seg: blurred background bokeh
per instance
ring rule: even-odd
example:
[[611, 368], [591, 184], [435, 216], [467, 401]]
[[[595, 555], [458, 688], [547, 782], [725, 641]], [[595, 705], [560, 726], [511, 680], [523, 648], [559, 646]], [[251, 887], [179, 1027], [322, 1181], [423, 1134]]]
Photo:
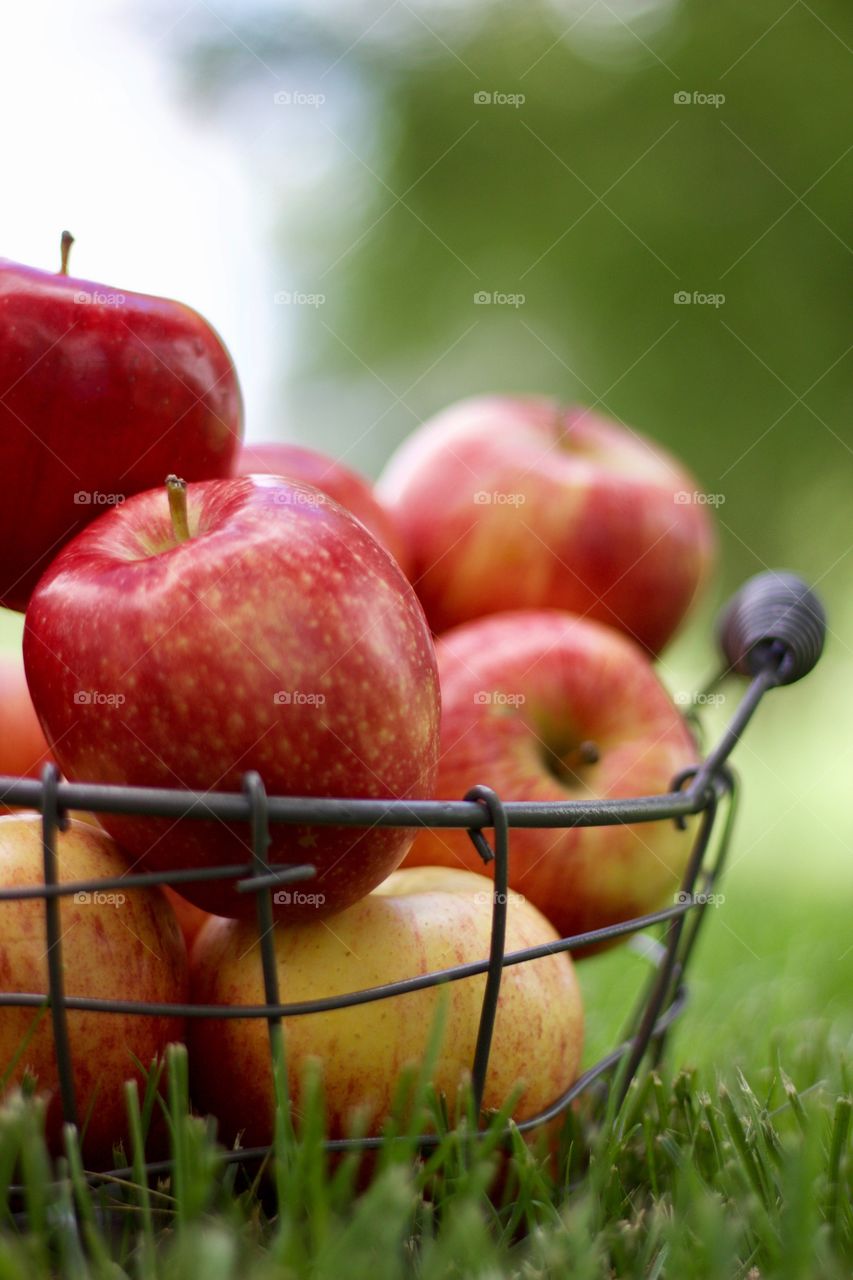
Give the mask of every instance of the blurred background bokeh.
[[[181, 296], [209, 316], [235, 354], [247, 397], [247, 436], [310, 442], [374, 476], [406, 433], [454, 398], [486, 390], [541, 392], [594, 406], [644, 431], [682, 456], [717, 503], [721, 553], [719, 580], [660, 664], [672, 692], [693, 688], [714, 670], [713, 617], [723, 598], [745, 577], [767, 566], [789, 566], [815, 584], [828, 605], [831, 632], [824, 662], [803, 684], [771, 696], [737, 752], [745, 803], [727, 888], [753, 898], [757, 915], [773, 885], [792, 884], [802, 903], [850, 899], [853, 883], [851, 650], [853, 646], [853, 386], [850, 355], [853, 12], [847, 0], [527, 0], [348, 0], [86, 3], [23, 7], [5, 20], [0, 89], [5, 154], [0, 246], [4, 255], [51, 267], [65, 224], [77, 235], [72, 271], [110, 284]], [[730, 943], [732, 960], [752, 949], [739, 928]], [[731, 702], [709, 712], [711, 729], [722, 724]], [[2, 635], [15, 643], [20, 622], [6, 618]]]

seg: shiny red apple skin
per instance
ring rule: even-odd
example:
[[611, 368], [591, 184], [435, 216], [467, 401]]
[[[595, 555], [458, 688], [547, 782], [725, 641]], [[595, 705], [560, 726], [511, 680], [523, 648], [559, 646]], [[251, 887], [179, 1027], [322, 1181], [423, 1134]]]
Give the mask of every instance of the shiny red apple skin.
[[[31, 700], [26, 680], [21, 649], [0, 652], [0, 776], [21, 777], [38, 777], [46, 763], [51, 760], [50, 752]], [[0, 787], [0, 814], [10, 811], [3, 803], [4, 795]]]
[[[439, 799], [461, 799], [473, 784], [487, 782], [504, 801], [563, 802], [626, 798], [667, 793], [677, 772], [697, 762], [694, 740], [643, 649], [613, 628], [557, 611], [520, 611], [496, 615], [460, 626], [441, 637], [437, 646], [442, 692], [442, 753], [436, 790]], [[564, 936], [603, 927], [670, 904], [685, 869], [695, 831], [693, 820], [681, 831], [671, 819], [644, 824], [511, 830], [510, 840], [510, 887], [534, 904]], [[406, 866], [437, 864], [482, 871], [482, 865], [465, 832], [445, 829], [420, 833], [406, 858]], [[579, 752], [582, 743], [594, 743], [600, 759], [586, 764]]]
[[381, 544], [391, 553], [408, 575], [408, 554], [406, 545], [394, 520], [377, 498], [367, 480], [337, 460], [311, 449], [285, 442], [244, 443], [238, 456], [234, 475], [246, 475], [255, 473], [281, 475], [313, 486], [332, 498], [358, 518]]
[[[189, 540], [175, 546], [165, 488], [139, 495], [90, 524], [62, 551], [38, 586], [27, 613], [24, 650], [28, 682], [43, 728], [68, 779], [238, 792], [245, 770], [258, 770], [270, 794], [425, 798], [432, 794], [438, 752], [439, 692], [433, 644], [418, 600], [398, 566], [354, 517], [317, 490], [270, 475], [188, 485]], [[412, 838], [406, 831], [377, 827], [370, 831], [273, 825], [270, 857], [277, 862], [315, 863], [318, 875], [305, 889], [323, 901], [282, 906], [281, 914], [295, 916], [337, 911], [366, 894], [400, 863]], [[174, 821], [103, 813], [100, 821], [122, 846], [152, 870], [248, 863], [248, 824], [227, 827], [215, 821]], [[201, 908], [221, 915], [252, 915], [254, 902], [222, 883], [181, 887], [182, 894]]]
[[506, 609], [561, 608], [616, 626], [657, 654], [677, 628], [713, 564], [715, 537], [707, 509], [695, 482], [680, 463], [639, 434], [586, 408], [565, 408], [544, 397], [481, 396], [459, 402], [422, 425], [397, 449], [379, 480], [376, 492], [402, 528], [412, 559], [411, 574], [433, 630], [438, 633], [475, 618]]
[[0, 260], [0, 470], [5, 486], [0, 512], [0, 604], [23, 611], [37, 580], [62, 545], [109, 504], [161, 483], [168, 472], [193, 480], [229, 476], [242, 434], [242, 402], [234, 366], [219, 337], [198, 313], [176, 301], [129, 292]]

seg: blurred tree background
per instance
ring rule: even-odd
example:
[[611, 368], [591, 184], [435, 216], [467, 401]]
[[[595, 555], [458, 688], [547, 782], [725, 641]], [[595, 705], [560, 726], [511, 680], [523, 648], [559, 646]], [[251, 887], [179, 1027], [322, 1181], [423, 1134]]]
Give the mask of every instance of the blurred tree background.
[[340, 2], [192, 10], [168, 37], [178, 81], [190, 107], [231, 134], [254, 169], [281, 266], [262, 305], [280, 306], [282, 412], [275, 422], [248, 422], [250, 436], [302, 439], [376, 475], [392, 448], [419, 422], [455, 398], [486, 390], [542, 392], [594, 406], [641, 429], [682, 456], [717, 502], [722, 568], [716, 588], [660, 665], [672, 690], [690, 688], [714, 667], [712, 617], [722, 598], [747, 576], [767, 566], [792, 567], [818, 586], [830, 609], [829, 650], [819, 671], [802, 685], [771, 697], [738, 752], [749, 786], [737, 853], [744, 870], [853, 881], [853, 835], [846, 796], [850, 774], [851, 496], [853, 492], [849, 310], [853, 12], [846, 0], [737, 0], [493, 2]]

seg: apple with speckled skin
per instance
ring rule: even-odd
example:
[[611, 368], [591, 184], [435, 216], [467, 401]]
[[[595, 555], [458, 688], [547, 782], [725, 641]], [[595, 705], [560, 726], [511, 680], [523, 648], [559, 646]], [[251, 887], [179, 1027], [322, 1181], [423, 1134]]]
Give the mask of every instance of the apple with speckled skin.
[[236, 462], [235, 475], [260, 474], [280, 475], [311, 485], [329, 496], [356, 516], [382, 545], [392, 554], [406, 573], [408, 568], [407, 548], [394, 520], [375, 495], [368, 481], [339, 461], [314, 450], [286, 442], [244, 443]]
[[434, 632], [501, 610], [529, 608], [562, 608], [618, 627], [654, 653], [659, 652], [678, 627], [713, 565], [715, 540], [713, 526], [695, 481], [678, 461], [637, 432], [590, 410], [564, 407], [544, 397], [481, 396], [459, 402], [416, 429], [391, 458], [377, 485], [377, 493], [404, 533], [412, 560], [411, 574]]
[[[398, 565], [355, 518], [317, 489], [277, 477], [263, 475], [185, 485], [172, 476], [167, 487], [137, 496], [90, 524], [60, 553], [34, 593], [26, 618], [24, 653], [30, 692], [57, 761], [69, 780], [237, 792], [246, 771], [258, 770], [270, 795], [428, 798], [432, 793], [438, 754], [439, 692], [434, 647], [419, 602]], [[312, 862], [318, 870], [312, 886], [327, 913], [340, 910], [367, 893], [400, 863], [413, 836], [385, 826], [363, 829], [274, 824], [269, 857], [274, 863]], [[130, 853], [152, 871], [249, 863], [249, 825], [102, 813], [101, 823]], [[237, 894], [231, 881], [184, 884], [180, 892], [198, 906], [219, 915], [253, 914], [252, 895]], [[280, 913], [293, 917], [304, 911], [295, 897]]]
[[50, 273], [0, 259], [0, 474], [5, 478], [0, 514], [0, 604], [24, 611], [34, 586], [61, 546], [105, 508], [160, 482], [168, 471], [179, 470], [189, 481], [229, 476], [242, 434], [242, 398], [231, 358], [217, 334], [197, 312], [176, 301], [116, 289], [67, 275], [70, 235], [64, 232], [61, 272]]
[[[437, 644], [442, 692], [442, 751], [436, 792], [440, 799], [461, 799], [474, 782], [487, 781], [504, 801], [561, 803], [653, 795], [668, 792], [676, 774], [698, 761], [694, 739], [643, 650], [615, 629], [558, 611], [517, 611], [478, 620], [447, 632]], [[509, 865], [511, 887], [534, 903], [564, 936], [603, 927], [658, 908], [676, 891], [688, 860], [695, 827], [692, 818], [683, 831], [671, 819], [634, 825], [512, 829]], [[407, 857], [407, 865], [436, 864], [476, 868], [479, 860], [464, 832], [436, 828], [419, 833]]]
[[[277, 931], [275, 941], [282, 994], [288, 1003], [342, 994], [489, 957], [493, 885], [481, 875], [439, 867], [397, 871], [365, 898], [327, 923], [306, 921]], [[284, 1019], [286, 1055], [293, 1102], [298, 1113], [305, 1065], [311, 1058], [321, 1063], [330, 1136], [347, 1136], [357, 1113], [369, 1133], [377, 1133], [390, 1111], [397, 1077], [404, 1067], [422, 1060], [442, 993], [435, 987], [354, 1007]], [[534, 1116], [567, 1089], [577, 1075], [583, 1038], [583, 1012], [575, 973], [567, 952], [504, 968], [483, 1103], [486, 1109], [500, 1107], [519, 1081], [524, 1087], [513, 1114], [518, 1121]], [[191, 1085], [196, 1106], [219, 1117], [220, 1135], [230, 1142], [240, 1132], [247, 1146], [271, 1142], [274, 1116], [268, 1030], [264, 1019], [192, 1019], [189, 1034]], [[203, 927], [191, 954], [191, 999], [200, 1004], [264, 1004], [264, 989], [256, 927], [247, 921], [214, 921]], [[443, 993], [449, 1005], [432, 1083], [453, 1104], [456, 1089], [472, 1069], [485, 977], [477, 976], [448, 984]], [[535, 908], [514, 893], [508, 904], [506, 951], [553, 943], [555, 931]]]
[[[154, 887], [94, 892], [60, 897], [60, 928], [66, 996], [185, 1004], [188, 995], [186, 949], [175, 918], [162, 891]], [[84, 1129], [83, 1150], [88, 1167], [110, 1167], [113, 1145], [124, 1139], [129, 1154], [123, 1083], [134, 1077], [145, 1088], [134, 1058], [147, 1067], [171, 1042], [184, 1038], [182, 1018], [72, 1010], [68, 1011], [68, 1027], [79, 1125]], [[22, 1082], [25, 1076], [36, 1077], [38, 1092], [48, 1094], [47, 1135], [52, 1151], [62, 1152], [62, 1118], [55, 1044], [50, 1016], [41, 1008], [7, 1006], [0, 1009], [0, 1074], [5, 1092]], [[46, 993], [48, 989], [44, 902], [38, 898], [0, 901], [0, 990], [11, 993]], [[57, 834], [59, 881], [101, 881], [122, 876], [130, 869], [127, 858], [103, 830], [72, 820], [67, 831]], [[42, 819], [33, 814], [0, 817], [0, 888], [23, 889], [43, 884]]]

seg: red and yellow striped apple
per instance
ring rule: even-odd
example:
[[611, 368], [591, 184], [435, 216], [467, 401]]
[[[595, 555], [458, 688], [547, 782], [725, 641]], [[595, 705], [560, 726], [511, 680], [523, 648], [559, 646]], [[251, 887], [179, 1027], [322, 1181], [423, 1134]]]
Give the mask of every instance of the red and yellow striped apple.
[[[436, 789], [440, 799], [461, 799], [472, 785], [486, 781], [502, 799], [559, 803], [633, 797], [667, 792], [676, 773], [696, 762], [696, 748], [691, 735], [644, 651], [617, 630], [558, 611], [517, 611], [482, 619], [446, 632], [437, 645], [442, 692], [442, 752]], [[510, 834], [510, 886], [538, 907], [564, 936], [605, 926], [657, 908], [677, 888], [691, 849], [693, 822], [681, 831], [671, 819], [644, 824], [553, 828], [514, 828]], [[439, 864], [476, 869], [479, 859], [464, 831], [436, 828], [419, 833], [405, 865]]]
[[[282, 999], [289, 1003], [342, 994], [489, 957], [493, 885], [485, 877], [449, 868], [424, 868], [397, 871], [365, 898], [328, 921], [305, 921], [277, 930], [275, 940]], [[347, 1136], [357, 1115], [370, 1133], [377, 1133], [390, 1110], [400, 1070], [423, 1059], [440, 999], [447, 997], [446, 1020], [432, 1083], [452, 1101], [473, 1063], [485, 977], [477, 976], [395, 997], [353, 1007], [285, 1019], [285, 1044], [292, 1098], [298, 1110], [305, 1066], [313, 1058], [321, 1063], [330, 1136]], [[583, 1009], [573, 966], [567, 953], [557, 953], [504, 969], [483, 1104], [486, 1109], [500, 1107], [519, 1081], [524, 1089], [513, 1114], [518, 1121], [533, 1116], [559, 1096], [577, 1076], [583, 1037]], [[195, 1105], [219, 1117], [221, 1135], [229, 1142], [240, 1132], [247, 1146], [271, 1141], [274, 1117], [268, 1028], [265, 1019], [192, 1019], [189, 1031], [191, 1083]], [[247, 921], [213, 920], [203, 928], [190, 955], [192, 1000], [200, 1004], [264, 1004], [264, 991], [256, 927]], [[552, 927], [531, 904], [513, 893], [508, 904], [506, 951], [547, 944], [557, 937]]]
[[[66, 996], [182, 1004], [187, 998], [187, 954], [175, 917], [159, 888], [130, 888], [124, 891], [94, 891], [60, 898], [61, 939]], [[112, 1149], [127, 1133], [123, 1083], [139, 1076], [134, 1057], [147, 1067], [171, 1041], [183, 1038], [182, 1018], [70, 1010], [67, 1016], [79, 1123], [83, 1132], [83, 1150], [88, 1164], [103, 1167], [110, 1165]], [[48, 1095], [47, 1134], [53, 1151], [62, 1151], [58, 1068], [50, 1014], [41, 1008], [6, 1006], [0, 1008], [0, 1074], [6, 1091], [29, 1076], [37, 1079], [38, 1091]], [[0, 901], [0, 990], [7, 993], [45, 993], [49, 990], [44, 900], [32, 898]], [[59, 878], [61, 882], [114, 879], [128, 871], [128, 860], [103, 830], [72, 820], [68, 830], [57, 835]], [[33, 814], [0, 817], [0, 886], [4, 889], [22, 889], [43, 883], [41, 818]]]
[[376, 490], [406, 536], [412, 561], [411, 572], [431, 626], [437, 632], [484, 615], [507, 609], [561, 608], [617, 626], [654, 653], [659, 652], [676, 629], [711, 568], [715, 536], [701, 492], [681, 464], [638, 433], [587, 409], [563, 407], [544, 397], [481, 396], [455, 404], [417, 429], [391, 457]]

